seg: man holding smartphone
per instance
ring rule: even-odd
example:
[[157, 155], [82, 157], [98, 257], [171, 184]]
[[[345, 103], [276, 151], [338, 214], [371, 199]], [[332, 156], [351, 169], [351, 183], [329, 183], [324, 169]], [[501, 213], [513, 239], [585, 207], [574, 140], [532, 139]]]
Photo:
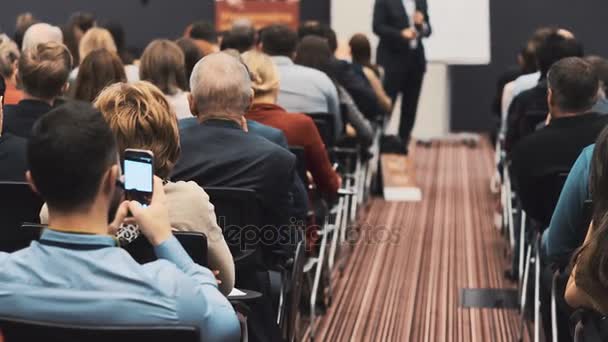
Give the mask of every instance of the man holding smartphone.
[[386, 70], [385, 87], [394, 104], [398, 94], [402, 94], [401, 112], [398, 136], [391, 137], [385, 140], [391, 152], [407, 154], [407, 148], [415, 121], [416, 113], [423, 80], [426, 69], [426, 58], [422, 39], [430, 36], [432, 31], [429, 20], [427, 0], [376, 0], [373, 19], [373, 29], [380, 39], [377, 52], [377, 62]]
[[[80, 325], [172, 325], [197, 326], [201, 333], [201, 341], [236, 341], [240, 339], [240, 328], [236, 313], [228, 301], [218, 290], [216, 280], [211, 271], [194, 263], [171, 232], [162, 181], [155, 177], [150, 205], [146, 207], [135, 201], [120, 202], [113, 221], [108, 225], [110, 208], [116, 207], [122, 197], [116, 183], [121, 175], [114, 136], [103, 117], [88, 104], [73, 103], [58, 107], [40, 118], [34, 126], [27, 150], [29, 169], [26, 177], [30, 185], [47, 203], [49, 213], [48, 228], [27, 248], [12, 254], [0, 253], [0, 315], [21, 319]], [[154, 247], [158, 260], [141, 266], [118, 246], [113, 235], [124, 220], [131, 220], [138, 224], [141, 232]], [[129, 211], [133, 217], [127, 218]]]

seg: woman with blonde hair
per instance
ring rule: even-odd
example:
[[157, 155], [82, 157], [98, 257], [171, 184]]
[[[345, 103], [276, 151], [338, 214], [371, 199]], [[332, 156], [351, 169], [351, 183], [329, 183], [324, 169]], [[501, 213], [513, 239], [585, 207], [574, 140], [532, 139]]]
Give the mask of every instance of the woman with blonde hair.
[[141, 56], [140, 67], [140, 79], [150, 82], [156, 86], [162, 91], [174, 110], [178, 119], [183, 119], [192, 117], [188, 99], [185, 58], [184, 54], [180, 47], [172, 41], [159, 39], [151, 42], [146, 48]]
[[341, 184], [340, 176], [333, 169], [321, 137], [313, 120], [305, 114], [289, 113], [277, 104], [280, 82], [278, 71], [271, 58], [267, 55], [257, 51], [249, 51], [241, 55], [249, 70], [253, 82], [254, 96], [253, 104], [246, 114], [246, 118], [281, 130], [285, 135], [290, 146], [300, 146], [304, 148], [307, 166], [318, 189], [323, 193], [330, 196], [335, 195]]
[[209, 255], [209, 268], [218, 271], [219, 287], [221, 292], [227, 296], [234, 286], [234, 262], [217, 221], [213, 206], [209, 201], [209, 197], [202, 188], [193, 182], [172, 182], [167, 180], [180, 154], [179, 132], [176, 118], [162, 92], [151, 83], [140, 81], [132, 84], [117, 83], [108, 87], [101, 92], [94, 104], [101, 112], [115, 134], [119, 150], [121, 153], [127, 148], [143, 149], [152, 151], [154, 155], [154, 174], [165, 180], [164, 185], [172, 228], [181, 231], [195, 231], [203, 233], [207, 236]]

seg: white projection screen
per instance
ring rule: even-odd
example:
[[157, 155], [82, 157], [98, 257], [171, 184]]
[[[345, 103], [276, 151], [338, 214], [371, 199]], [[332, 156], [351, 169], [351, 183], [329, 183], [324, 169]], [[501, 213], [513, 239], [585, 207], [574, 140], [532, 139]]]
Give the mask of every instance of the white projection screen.
[[[491, 58], [490, 35], [490, 15], [489, 0], [428, 0], [429, 14], [433, 28], [433, 34], [425, 43], [428, 61], [433, 62], [454, 65], [479, 65], [488, 64]], [[378, 42], [372, 31], [372, 23], [374, 0], [332, 0], [332, 25], [336, 31], [341, 41], [346, 41], [354, 33], [365, 33], [371, 38], [373, 43]]]

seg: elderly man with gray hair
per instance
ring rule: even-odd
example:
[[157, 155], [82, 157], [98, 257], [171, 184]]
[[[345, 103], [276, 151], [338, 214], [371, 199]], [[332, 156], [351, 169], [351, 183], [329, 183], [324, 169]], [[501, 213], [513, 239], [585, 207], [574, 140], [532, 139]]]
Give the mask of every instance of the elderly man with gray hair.
[[23, 38], [22, 47], [22, 51], [34, 48], [40, 44], [52, 42], [63, 44], [63, 34], [60, 28], [46, 23], [38, 23], [31, 26], [26, 30]]
[[[293, 200], [291, 191], [295, 177], [295, 156], [288, 151], [257, 135], [248, 133], [244, 114], [250, 106], [254, 95], [249, 74], [245, 66], [235, 58], [225, 53], [215, 53], [204, 58], [194, 66], [190, 82], [191, 87], [190, 102], [191, 111], [198, 119], [199, 124], [181, 129], [181, 155], [173, 172], [172, 180], [194, 181], [202, 187], [230, 187], [254, 190], [261, 210], [260, 227], [235, 227], [241, 238], [239, 242], [246, 242], [248, 249], [255, 248], [259, 255], [255, 265], [240, 273], [236, 285], [265, 293], [269, 299], [252, 307], [252, 313], [249, 317], [249, 333], [252, 341], [272, 341], [280, 339], [279, 329], [272, 318], [277, 316], [271, 302], [270, 278], [277, 263], [276, 250], [284, 250], [289, 254], [293, 249], [293, 234], [294, 228], [289, 216]], [[229, 238], [228, 243], [236, 243]], [[239, 284], [239, 278], [244, 282]]]

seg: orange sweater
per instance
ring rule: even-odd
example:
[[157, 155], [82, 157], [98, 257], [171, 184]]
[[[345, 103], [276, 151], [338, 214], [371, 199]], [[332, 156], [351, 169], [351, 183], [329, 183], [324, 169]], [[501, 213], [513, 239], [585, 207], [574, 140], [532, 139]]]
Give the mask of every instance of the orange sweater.
[[285, 135], [290, 146], [299, 146], [304, 148], [307, 166], [308, 170], [311, 174], [318, 189], [322, 192], [329, 195], [334, 195], [337, 191], [339, 187], [339, 176], [333, 169], [323, 142], [313, 120], [304, 114], [287, 113], [282, 107], [272, 104], [254, 104], [246, 115], [246, 118], [281, 130]]

